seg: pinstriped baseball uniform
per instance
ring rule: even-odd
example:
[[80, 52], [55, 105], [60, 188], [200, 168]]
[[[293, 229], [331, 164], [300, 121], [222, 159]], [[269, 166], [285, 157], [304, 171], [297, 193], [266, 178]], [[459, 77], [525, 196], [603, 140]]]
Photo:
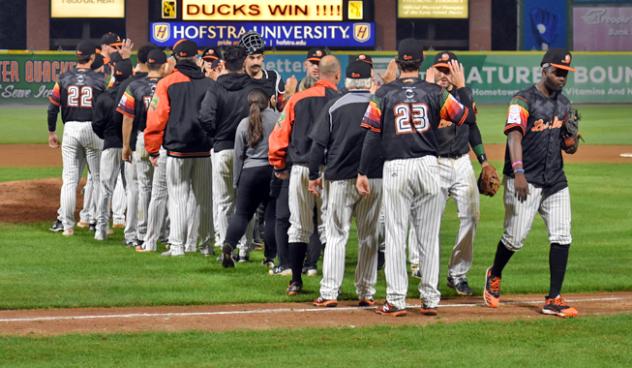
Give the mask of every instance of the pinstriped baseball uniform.
[[127, 202], [126, 206], [127, 210], [126, 215], [126, 222], [124, 232], [125, 242], [129, 244], [131, 243], [136, 244], [138, 239], [138, 188], [139, 186], [137, 172], [133, 158], [131, 162], [124, 162], [125, 185], [125, 189]]
[[435, 308], [441, 299], [438, 287], [439, 265], [439, 228], [443, 206], [436, 154], [436, 142], [431, 130], [437, 129], [440, 119], [448, 119], [459, 124], [474, 122], [472, 114], [451, 95], [437, 86], [415, 78], [396, 80], [378, 89], [376, 101], [370, 103], [364, 118], [362, 125], [370, 130], [365, 137], [360, 168], [360, 173], [365, 174], [370, 163], [376, 159], [375, 148], [381, 143], [384, 153], [383, 189], [385, 225], [385, 272], [387, 283], [387, 302], [398, 308], [405, 308], [408, 283], [406, 268], [406, 233], [409, 223], [415, 228], [420, 251], [422, 278], [419, 288], [424, 307]]
[[[290, 213], [290, 227], [288, 231], [288, 243], [309, 243], [310, 236], [314, 231], [314, 225], [316, 225], [318, 232], [321, 244], [326, 243], [325, 227], [323, 220], [326, 209], [327, 188], [324, 184], [320, 198], [315, 198], [307, 189], [309, 178], [309, 168], [301, 165], [292, 165], [289, 181], [288, 198]], [[313, 219], [314, 209], [316, 209], [317, 225]]]
[[100, 193], [98, 204], [97, 230], [96, 228], [95, 238], [103, 240], [107, 235], [107, 226], [109, 221], [110, 209], [110, 203], [112, 196], [122, 164], [121, 154], [122, 150], [121, 148], [108, 148], [103, 151], [101, 158], [101, 176], [99, 193]]
[[[92, 103], [105, 89], [105, 81], [102, 76], [88, 69], [82, 69], [76, 68], [61, 75], [55, 84], [49, 98], [50, 103], [48, 109], [48, 126], [49, 132], [55, 132], [57, 116], [61, 107], [62, 119], [65, 125], [62, 142], [62, 149], [63, 171], [62, 176], [63, 182], [60, 197], [60, 203], [63, 225], [65, 230], [72, 229], [75, 224], [74, 212], [76, 201], [76, 190], [81, 174], [80, 170], [86, 160], [95, 183], [100, 180], [99, 172], [100, 156], [103, 142], [92, 130], [91, 124], [92, 118]], [[93, 193], [93, 197], [98, 198], [98, 188]]]
[[[80, 212], [80, 221], [87, 223], [95, 223], [97, 214], [96, 203], [96, 198], [94, 198], [93, 193], [94, 188], [93, 183], [92, 176], [88, 171], [86, 183], [83, 189], [83, 206]], [[79, 171], [83, 172], [83, 168]]]
[[121, 169], [118, 174], [116, 185], [113, 192], [112, 201], [112, 209], [113, 223], [118, 224], [125, 225], [125, 218], [126, 206], [127, 200], [125, 196], [125, 191], [123, 183], [124, 179], [122, 173], [124, 169], [124, 165], [121, 165]]
[[326, 161], [327, 165], [323, 177], [328, 182], [327, 197], [328, 205], [325, 214], [326, 245], [323, 260], [323, 277], [321, 281], [320, 296], [325, 299], [337, 299], [344, 275], [345, 251], [352, 219], [355, 214], [358, 234], [358, 258], [355, 276], [356, 293], [360, 299], [374, 297], [377, 277], [377, 253], [379, 241], [377, 224], [379, 220], [382, 198], [382, 166], [380, 161], [370, 169], [370, 194], [364, 197], [360, 196], [355, 186], [362, 147], [357, 143], [363, 140], [367, 130], [360, 125], [370, 99], [370, 91], [355, 89], [340, 97], [332, 100], [324, 108], [322, 114], [310, 134], [313, 141], [310, 157], [310, 179], [318, 178], [320, 162]]
[[150, 202], [148, 211], [147, 230], [144, 240], [143, 248], [152, 251], [157, 249], [157, 242], [160, 237], [167, 215], [167, 209], [168, 195], [166, 173], [166, 150], [160, 149], [157, 167], [154, 170], [154, 174], [152, 180], [152, 188]]

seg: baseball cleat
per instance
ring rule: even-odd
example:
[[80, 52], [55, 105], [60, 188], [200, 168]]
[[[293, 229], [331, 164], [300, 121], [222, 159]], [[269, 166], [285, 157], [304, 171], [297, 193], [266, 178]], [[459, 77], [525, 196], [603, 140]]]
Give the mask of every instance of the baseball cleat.
[[81, 220], [77, 223], [77, 227], [82, 229], [86, 229], [90, 226], [89, 222], [88, 222]]
[[96, 223], [90, 223], [88, 226], [88, 230], [92, 232], [96, 232]]
[[102, 231], [95, 231], [94, 239], [98, 241], [103, 241], [107, 239], [107, 234]]
[[63, 232], [63, 225], [61, 221], [60, 220], [56, 220], [51, 226], [48, 230], [52, 232]]
[[298, 294], [302, 291], [302, 287], [303, 287], [301, 283], [296, 281], [292, 281], [289, 285], [287, 289], [287, 295], [290, 296], [294, 296]]
[[359, 299], [358, 305], [361, 307], [369, 307], [374, 305], [375, 303], [375, 301], [373, 297], [363, 297]]
[[63, 231], [62, 235], [66, 237], [70, 237], [74, 235], [74, 230], [71, 228], [70, 228], [63, 230]]
[[385, 302], [382, 306], [376, 309], [376, 313], [384, 316], [388, 316], [397, 317], [404, 316], [408, 313], [407, 312], [406, 308], [398, 308], [388, 302]]
[[161, 252], [161, 256], [173, 256], [171, 257], [179, 256], [183, 256], [185, 255], [183, 246], [172, 246], [174, 245], [170, 246], [169, 250], [162, 253]]
[[552, 315], [557, 316], [563, 318], [573, 318], [578, 315], [578, 311], [574, 307], [570, 307], [562, 298], [559, 294], [556, 298], [545, 298], [545, 303], [542, 309], [542, 313], [546, 315]]
[[484, 296], [484, 300], [486, 305], [491, 308], [497, 308], [499, 304], [500, 300], [500, 295], [501, 277], [496, 277], [491, 275], [491, 267], [489, 267], [486, 272], [485, 281]]
[[222, 248], [222, 257], [221, 255], [222, 266], [225, 268], [233, 268], [235, 267], [235, 263], [232, 255], [233, 251], [232, 246], [229, 244], [225, 244]]
[[292, 274], [291, 268], [286, 267], [282, 266], [278, 266], [268, 271], [269, 275], [284, 276], [291, 276]]
[[424, 304], [422, 304], [420, 311], [422, 315], [431, 316], [437, 316], [438, 314], [438, 308], [436, 307], [429, 307]]
[[450, 288], [454, 289], [458, 295], [465, 296], [471, 296], [473, 293], [470, 287], [469, 286], [467, 279], [462, 279], [455, 282], [454, 278], [448, 276], [447, 281], [447, 286]]
[[326, 299], [322, 297], [320, 297], [315, 300], [314, 299], [313, 305], [317, 307], [336, 307], [338, 303], [337, 304], [337, 300], [333, 299]]

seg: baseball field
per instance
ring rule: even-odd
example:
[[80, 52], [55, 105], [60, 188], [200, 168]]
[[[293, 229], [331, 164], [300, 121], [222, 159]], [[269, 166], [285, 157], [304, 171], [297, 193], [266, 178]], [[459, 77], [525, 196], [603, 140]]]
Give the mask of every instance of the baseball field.
[[[121, 229], [105, 243], [96, 243], [88, 230], [78, 230], [72, 239], [48, 231], [59, 202], [61, 153], [46, 146], [46, 107], [0, 107], [3, 132], [0, 136], [0, 367], [243, 367], [296, 366], [311, 367], [446, 366], [453, 367], [512, 366], [631, 367], [632, 325], [632, 184], [632, 159], [620, 156], [632, 152], [632, 128], [629, 105], [580, 105], [582, 133], [585, 139], [575, 157], [567, 157], [565, 168], [571, 192], [573, 240], [563, 294], [581, 315], [573, 321], [544, 316], [538, 313], [548, 287], [548, 242], [544, 223], [538, 216], [523, 250], [513, 258], [503, 275], [503, 303], [497, 311], [482, 306], [483, 273], [492, 260], [503, 225], [502, 192], [492, 198], [481, 198], [481, 219], [475, 243], [474, 264], [468, 278], [476, 294], [472, 297], [458, 297], [445, 284], [448, 257], [459, 224], [453, 202], [447, 206], [441, 226], [442, 270], [440, 285], [443, 297], [438, 317], [422, 316], [412, 308], [407, 316], [395, 319], [376, 315], [371, 308], [355, 308], [353, 278], [357, 244], [354, 232], [347, 247], [346, 272], [339, 308], [319, 309], [309, 303], [318, 296], [319, 277], [304, 277], [306, 293], [296, 297], [285, 296], [288, 277], [268, 275], [262, 263], [262, 251], [253, 252], [251, 262], [224, 270], [215, 258], [197, 254], [176, 258], [136, 253], [123, 246]], [[503, 124], [506, 106], [480, 106], [478, 118], [486, 148], [496, 168], [501, 169], [504, 146]], [[419, 305], [416, 278], [409, 279], [409, 305]], [[378, 275], [378, 302], [386, 296], [383, 270]]]

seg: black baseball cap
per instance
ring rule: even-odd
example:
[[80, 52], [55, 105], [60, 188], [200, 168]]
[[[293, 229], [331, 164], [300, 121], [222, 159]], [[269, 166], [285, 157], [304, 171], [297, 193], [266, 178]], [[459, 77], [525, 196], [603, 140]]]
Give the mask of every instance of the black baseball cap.
[[82, 58], [84, 57], [88, 57], [93, 54], [96, 54], [96, 46], [93, 42], [88, 40], [85, 40], [80, 42], [77, 46], [76, 50], [76, 54], [77, 56]]
[[221, 59], [221, 54], [219, 50], [215, 48], [207, 48], [203, 50], [201, 55], [202, 59], [208, 62], [212, 62]]
[[104, 65], [104, 58], [102, 54], [97, 53], [93, 62], [91, 65], [91, 70], [95, 70], [99, 68]]
[[565, 49], [559, 48], [554, 48], [547, 50], [541, 62], [541, 67], [546, 67], [553, 66], [559, 69], [575, 72], [575, 68], [571, 67], [572, 57], [570, 51]]
[[453, 53], [449, 51], [441, 51], [435, 56], [432, 67], [438, 68], [442, 67], [445, 68], [449, 68], [449, 62], [453, 60], [458, 61], [458, 60], [457, 56]]
[[408, 38], [400, 41], [398, 48], [398, 60], [405, 62], [422, 62], [424, 58], [423, 53], [423, 46], [421, 41], [412, 38]]
[[358, 60], [351, 62], [348, 66], [346, 70], [346, 77], [352, 79], [365, 79], [371, 77], [371, 69], [372, 69], [370, 64], [364, 61]]
[[152, 48], [154, 49], [150, 50], [147, 56], [147, 63], [151, 65], [160, 65], [166, 63], [167, 59], [165, 53], [161, 50], [157, 48]]
[[111, 46], [118, 47], [122, 46], [122, 41], [119, 35], [116, 34], [112, 32], [108, 32], [101, 37], [100, 44], [103, 45], [103, 44]]
[[310, 48], [307, 54], [306, 60], [316, 64], [320, 62], [321, 58], [327, 55], [326, 51], [322, 48]]
[[173, 51], [173, 55], [177, 57], [192, 57], [197, 55], [198, 48], [195, 42], [185, 39], [181, 39], [174, 44]]
[[130, 60], [126, 59], [116, 63], [114, 70], [114, 76], [117, 81], [122, 81], [126, 79], [131, 76], [132, 72], [132, 65]]
[[366, 54], [360, 54], [356, 57], [356, 61], [360, 61], [364, 62], [368, 64], [372, 67], [373, 66], [373, 62], [371, 56]]
[[149, 52], [152, 50], [158, 47], [155, 45], [150, 43], [143, 46], [139, 49], [137, 54], [138, 62], [141, 63], [147, 63], [148, 57]]

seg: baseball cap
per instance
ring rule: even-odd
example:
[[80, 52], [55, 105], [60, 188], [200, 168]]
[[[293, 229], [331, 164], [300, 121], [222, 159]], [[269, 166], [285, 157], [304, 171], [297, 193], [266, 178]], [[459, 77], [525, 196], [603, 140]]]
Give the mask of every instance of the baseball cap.
[[98, 53], [95, 55], [95, 59], [91, 65], [91, 69], [94, 70], [98, 69], [99, 68], [104, 65], [104, 56]]
[[364, 61], [359, 60], [355, 60], [349, 64], [346, 70], [346, 77], [353, 79], [365, 79], [371, 77], [371, 65]]
[[103, 45], [103, 44], [111, 46], [118, 47], [122, 46], [122, 41], [119, 35], [116, 34], [112, 32], [108, 32], [101, 37], [100, 44]]
[[173, 54], [177, 57], [192, 57], [197, 55], [197, 51], [198, 49], [196, 43], [190, 40], [185, 39], [181, 39], [175, 43], [173, 50]]
[[319, 63], [322, 57], [326, 56], [327, 54], [325, 50], [321, 48], [310, 48], [307, 54], [306, 60], [307, 60], [313, 63]]
[[423, 46], [421, 41], [412, 38], [408, 38], [400, 41], [398, 48], [398, 60], [406, 62], [420, 62], [424, 60], [423, 51]]
[[449, 51], [441, 51], [435, 56], [432, 67], [438, 68], [442, 67], [445, 68], [449, 68], [449, 62], [453, 60], [458, 61], [458, 60], [457, 56], [453, 53]]
[[86, 57], [96, 53], [96, 45], [92, 42], [88, 40], [85, 40], [78, 43], [76, 50], [76, 55], [80, 57]]
[[547, 50], [541, 62], [541, 66], [544, 67], [553, 66], [557, 68], [574, 72], [577, 69], [571, 67], [572, 57], [570, 51], [565, 49], [559, 48], [554, 48]]
[[201, 55], [202, 59], [208, 62], [212, 62], [221, 59], [221, 54], [218, 49], [214, 48], [208, 48], [204, 49]]
[[132, 65], [130, 60], [126, 59], [119, 62], [115, 65], [114, 72], [114, 76], [117, 81], [121, 81], [127, 79], [132, 73]]
[[265, 47], [265, 42], [261, 36], [255, 31], [249, 31], [245, 33], [240, 37], [239, 46], [240, 46], [246, 49], [248, 55], [257, 54], [263, 54]]
[[372, 67], [373, 65], [372, 57], [366, 54], [359, 54], [356, 58], [355, 60], [364, 62], [368, 64]]
[[151, 65], [160, 65], [166, 63], [167, 59], [165, 53], [161, 50], [157, 48], [153, 48], [155, 49], [150, 50], [147, 56], [147, 63]]
[[143, 46], [139, 49], [137, 54], [138, 62], [141, 63], [147, 63], [148, 57], [149, 52], [154, 49], [158, 47], [151, 43]]

